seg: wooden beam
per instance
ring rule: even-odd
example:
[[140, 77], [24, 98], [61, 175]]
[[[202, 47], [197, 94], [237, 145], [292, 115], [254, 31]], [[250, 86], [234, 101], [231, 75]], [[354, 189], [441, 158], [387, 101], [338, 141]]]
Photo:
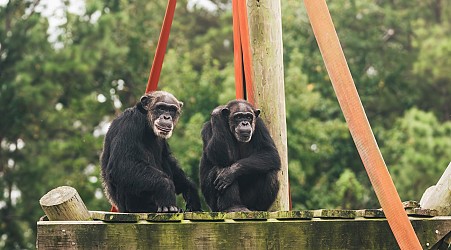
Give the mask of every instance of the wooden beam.
[[283, 61], [282, 31], [281, 16], [281, 8], [279, 0], [247, 0], [249, 24], [250, 40], [252, 52], [253, 68], [253, 80], [254, 98], [256, 106], [262, 110], [262, 117], [266, 124], [276, 145], [281, 158], [282, 169], [279, 173], [280, 187], [278, 198], [270, 210], [289, 210], [288, 164], [287, 141], [286, 122], [285, 103]]
[[[179, 222], [155, 222], [147, 220], [141, 220], [135, 223], [105, 221], [38, 221], [37, 226], [37, 249], [44, 249], [398, 249], [397, 244], [386, 219], [382, 218], [335, 219], [331, 218], [324, 219], [316, 218], [310, 219], [302, 218], [290, 218], [273, 219], [269, 212], [267, 219], [258, 218], [254, 220], [247, 218], [239, 218], [216, 221], [216, 217], [211, 221], [204, 217], [200, 221], [190, 220], [183, 220]], [[411, 218], [412, 225], [418, 233], [418, 237], [424, 250], [430, 248], [445, 237], [451, 228], [451, 217], [435, 217], [425, 219]]]

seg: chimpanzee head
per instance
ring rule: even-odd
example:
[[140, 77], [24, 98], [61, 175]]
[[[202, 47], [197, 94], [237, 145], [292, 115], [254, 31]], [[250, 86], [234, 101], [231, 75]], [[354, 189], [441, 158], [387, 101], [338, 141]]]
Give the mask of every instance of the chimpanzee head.
[[229, 128], [232, 134], [233, 134], [237, 141], [246, 143], [250, 141], [255, 130], [255, 126], [256, 120], [260, 113], [260, 110], [253, 107], [251, 104], [244, 100], [233, 100], [228, 103], [221, 111], [222, 115], [228, 119]]
[[167, 92], [163, 91], [154, 91], [142, 96], [140, 101], [143, 108], [147, 111], [147, 115], [149, 124], [156, 136], [166, 139], [170, 138], [172, 134], [173, 129], [178, 121], [183, 103], [179, 101], [171, 94]]

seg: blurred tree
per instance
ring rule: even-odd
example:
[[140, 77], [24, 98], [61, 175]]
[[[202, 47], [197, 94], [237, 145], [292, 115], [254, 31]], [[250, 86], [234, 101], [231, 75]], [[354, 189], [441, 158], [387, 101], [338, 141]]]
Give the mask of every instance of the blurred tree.
[[398, 118], [393, 127], [382, 134], [385, 142], [381, 150], [385, 156], [387, 164], [397, 187], [402, 200], [419, 200], [423, 192], [430, 186], [434, 185], [438, 180], [446, 168], [450, 161], [449, 149], [451, 148], [451, 122], [440, 123], [432, 112], [425, 112], [412, 107], [403, 117]]
[[[8, 1], [0, 10], [0, 104], [2, 117], [0, 121], [0, 236], [0, 248], [13, 249], [31, 248], [34, 236], [31, 225], [26, 220], [22, 219], [23, 214], [21, 210], [33, 210], [21, 204], [23, 197], [24, 191], [18, 182], [21, 178], [24, 182], [35, 182], [34, 176], [22, 176], [18, 172], [27, 167], [23, 162], [30, 157], [24, 151], [30, 141], [36, 139], [36, 133], [42, 120], [40, 112], [47, 107], [47, 101], [57, 98], [58, 89], [45, 79], [45, 72], [43, 66], [47, 56], [53, 52], [46, 35], [48, 24], [46, 19], [36, 12], [36, 8], [39, 1]], [[39, 218], [34, 216], [33, 220]], [[32, 202], [36, 203], [36, 199]]]
[[446, 17], [447, 20], [432, 24], [427, 23], [423, 20], [417, 21], [416, 37], [414, 45], [419, 50], [419, 54], [418, 58], [413, 65], [413, 71], [418, 77], [418, 88], [422, 94], [418, 102], [421, 109], [432, 111], [442, 121], [447, 121], [451, 120], [451, 76], [450, 72], [451, 66], [451, 38], [449, 34], [451, 33], [451, 12], [448, 15], [439, 19], [440, 21]]

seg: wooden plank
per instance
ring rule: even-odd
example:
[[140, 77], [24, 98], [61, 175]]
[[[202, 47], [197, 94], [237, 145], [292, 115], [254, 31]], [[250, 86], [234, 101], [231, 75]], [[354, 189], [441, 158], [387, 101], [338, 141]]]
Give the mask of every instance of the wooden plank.
[[265, 211], [252, 211], [250, 212], [232, 212], [226, 213], [226, 219], [241, 220], [267, 220], [269, 217], [269, 213]]
[[175, 222], [180, 221], [184, 219], [184, 214], [182, 213], [149, 213], [147, 219], [147, 221], [160, 222]]
[[187, 212], [186, 214], [185, 212], [184, 218], [185, 220], [200, 221], [224, 221], [226, 218], [226, 213], [222, 212]]
[[314, 214], [313, 211], [307, 210], [301, 210], [293, 211], [295, 210], [291, 211], [281, 211], [271, 212], [269, 216], [269, 217], [273, 219], [284, 220], [289, 220], [308, 219], [312, 219]]
[[383, 213], [382, 209], [366, 209], [362, 210], [358, 210], [356, 211], [356, 215], [357, 217], [372, 218], [385, 218], [385, 214]]
[[[226, 220], [222, 222], [188, 222], [184, 220], [180, 223], [175, 222], [162, 223], [143, 221], [136, 223], [107, 223], [100, 221], [84, 221], [80, 222], [68, 221], [38, 221], [37, 226], [37, 249], [308, 249], [399, 249], [386, 219], [362, 219], [337, 219], [291, 220], [283, 221], [275, 220], [253, 221]], [[411, 218], [411, 222], [424, 249], [434, 245], [448, 233], [451, 226], [451, 217], [437, 217], [425, 219]]]
[[321, 209], [317, 210], [314, 210], [314, 217], [319, 218], [331, 219], [334, 218], [344, 218], [348, 219], [355, 218], [356, 216], [356, 211], [354, 210], [347, 210], [329, 209]]
[[433, 217], [438, 215], [439, 214], [437, 210], [430, 209], [412, 208], [410, 209], [406, 209], [408, 216], [417, 217]]
[[404, 209], [417, 208], [419, 207], [419, 203], [417, 201], [413, 201], [409, 200], [411, 201], [406, 201], [402, 202]]
[[94, 211], [90, 211], [91, 217], [95, 220], [100, 220], [106, 222], [136, 222], [140, 220], [142, 220], [146, 218], [146, 214], [130, 213], [118, 213], [114, 212]]

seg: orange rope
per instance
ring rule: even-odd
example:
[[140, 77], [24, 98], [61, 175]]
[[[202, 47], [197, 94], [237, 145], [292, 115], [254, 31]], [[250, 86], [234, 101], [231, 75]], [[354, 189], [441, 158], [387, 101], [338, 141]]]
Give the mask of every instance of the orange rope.
[[160, 75], [165, 54], [169, 36], [172, 23], [176, 6], [176, 0], [168, 0], [168, 2], [159, 38], [154, 59], [149, 76], [147, 85], [145, 93], [157, 90]]
[[[234, 50], [236, 90], [236, 99], [242, 99], [246, 98], [251, 104], [255, 105], [252, 74], [253, 74], [252, 63], [252, 58], [250, 45], [249, 30], [247, 19], [247, 8], [245, 0], [232, 0], [233, 14], [233, 22], [234, 44]], [[243, 68], [244, 70], [244, 80], [245, 84], [243, 84]]]
[[388, 171], [371, 129], [350, 72], [325, 0], [304, 0], [308, 15], [329, 75], [340, 105], [352, 136], [369, 177], [392, 231], [401, 249], [405, 250], [422, 249], [418, 239], [408, 218], [390, 175]]
[[232, 0], [233, 23], [233, 30], [234, 52], [234, 61], [235, 75], [235, 79], [236, 99], [245, 99], [244, 89], [243, 76], [243, 66], [242, 62], [243, 62], [241, 46], [240, 25], [239, 21], [238, 6], [238, 0]]

